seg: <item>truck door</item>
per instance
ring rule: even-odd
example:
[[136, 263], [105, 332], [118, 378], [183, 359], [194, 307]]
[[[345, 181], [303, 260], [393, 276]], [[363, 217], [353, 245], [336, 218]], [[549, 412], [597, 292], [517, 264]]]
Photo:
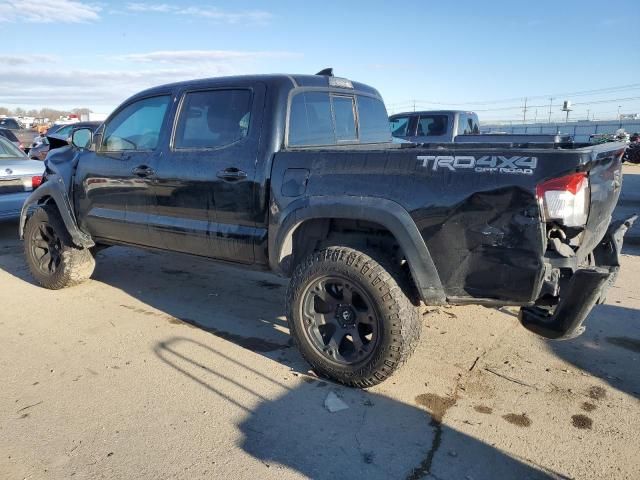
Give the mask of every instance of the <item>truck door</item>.
[[148, 225], [148, 218], [155, 201], [155, 194], [152, 184], [157, 161], [160, 154], [160, 141], [167, 111], [171, 99], [171, 95], [160, 95], [132, 101], [123, 107], [107, 121], [94, 151], [85, 151], [79, 160], [75, 178], [76, 186], [76, 209], [82, 227], [94, 237], [139, 245], [152, 245]]
[[253, 263], [254, 257], [256, 196], [257, 192], [254, 182], [263, 111], [265, 88], [261, 83], [186, 91], [182, 93], [174, 127], [173, 135], [168, 153], [160, 160], [156, 174], [156, 190], [157, 204], [150, 223], [151, 233], [167, 249], [244, 263]]

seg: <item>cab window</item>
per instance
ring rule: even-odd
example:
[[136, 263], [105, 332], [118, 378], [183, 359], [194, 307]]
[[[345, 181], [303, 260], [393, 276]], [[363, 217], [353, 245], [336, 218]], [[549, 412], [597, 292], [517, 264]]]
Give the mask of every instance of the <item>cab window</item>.
[[250, 90], [241, 89], [192, 92], [186, 94], [180, 114], [174, 142], [174, 149], [196, 149], [219, 148], [233, 143], [247, 136], [250, 122], [252, 95]]
[[428, 115], [421, 115], [418, 122], [417, 129], [417, 136], [439, 136], [447, 134], [448, 117], [447, 115], [439, 114], [430, 114]]
[[389, 121], [392, 134], [395, 137], [400, 137], [407, 136], [407, 132], [409, 123], [409, 116], [403, 116], [401, 117], [395, 117]]
[[458, 135], [469, 134], [479, 134], [479, 127], [477, 121], [477, 116], [470, 114], [460, 114], [457, 133]]
[[170, 100], [170, 95], [159, 96], [147, 98], [133, 102], [121, 110], [105, 125], [104, 136], [101, 150], [111, 152], [143, 150], [153, 150], [158, 146], [161, 130]]

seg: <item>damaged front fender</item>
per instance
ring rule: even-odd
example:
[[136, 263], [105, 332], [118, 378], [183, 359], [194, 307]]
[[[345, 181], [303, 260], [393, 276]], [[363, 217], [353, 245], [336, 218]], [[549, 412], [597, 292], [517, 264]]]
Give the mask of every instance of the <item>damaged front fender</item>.
[[75, 246], [82, 248], [88, 248], [93, 247], [95, 243], [90, 236], [83, 232], [78, 227], [74, 212], [68, 196], [64, 182], [60, 175], [56, 174], [48, 174], [44, 183], [39, 187], [28, 197], [23, 205], [21, 212], [19, 226], [19, 235], [22, 240], [24, 236], [24, 229], [30, 210], [39, 205], [54, 203]]

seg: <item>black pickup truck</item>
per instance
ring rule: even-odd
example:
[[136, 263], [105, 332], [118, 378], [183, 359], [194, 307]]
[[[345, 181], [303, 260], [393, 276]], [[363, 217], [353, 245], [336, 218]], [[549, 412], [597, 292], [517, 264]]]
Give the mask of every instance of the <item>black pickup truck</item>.
[[77, 284], [93, 274], [95, 250], [116, 244], [175, 251], [272, 271], [291, 278], [286, 309], [291, 333], [301, 352], [318, 373], [352, 386], [367, 387], [387, 379], [409, 356], [417, 344], [421, 328], [418, 305], [469, 304], [521, 306], [520, 322], [528, 329], [547, 338], [569, 338], [581, 333], [583, 322], [594, 305], [602, 301], [618, 270], [622, 238], [632, 219], [611, 224], [611, 215], [620, 193], [623, 144], [583, 145], [560, 143], [393, 145], [383, 100], [374, 88], [323, 72], [317, 75], [275, 75], [226, 77], [171, 84], [144, 91], [125, 101], [95, 133], [88, 129], [74, 131], [71, 144], [48, 154], [44, 182], [24, 204], [20, 225], [28, 265], [34, 278], [46, 288], [57, 289]]

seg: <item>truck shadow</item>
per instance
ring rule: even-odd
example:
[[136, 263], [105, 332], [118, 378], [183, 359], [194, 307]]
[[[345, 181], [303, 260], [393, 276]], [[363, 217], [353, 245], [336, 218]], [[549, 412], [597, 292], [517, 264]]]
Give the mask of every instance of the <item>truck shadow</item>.
[[[307, 477], [317, 479], [352, 478], [387, 479], [454, 478], [494, 479], [501, 478], [538, 479], [564, 477], [521, 461], [489, 445], [436, 421], [424, 410], [375, 393], [347, 388], [304, 375], [286, 385], [279, 377], [265, 372], [267, 367], [261, 363], [247, 365], [208, 345], [183, 337], [172, 337], [155, 345], [154, 352], [161, 361], [227, 404], [229, 410], [239, 410], [241, 418], [237, 425], [242, 437], [240, 443], [242, 449], [277, 474], [277, 469], [284, 467], [294, 469]], [[347, 409], [331, 414], [324, 406], [324, 401], [331, 391], [345, 402]]]
[[588, 329], [579, 337], [570, 341], [548, 342], [549, 348], [554, 354], [584, 371], [603, 380], [614, 388], [640, 399], [640, 377], [635, 366], [640, 352], [640, 310], [605, 304], [596, 307], [591, 314], [586, 323]]

